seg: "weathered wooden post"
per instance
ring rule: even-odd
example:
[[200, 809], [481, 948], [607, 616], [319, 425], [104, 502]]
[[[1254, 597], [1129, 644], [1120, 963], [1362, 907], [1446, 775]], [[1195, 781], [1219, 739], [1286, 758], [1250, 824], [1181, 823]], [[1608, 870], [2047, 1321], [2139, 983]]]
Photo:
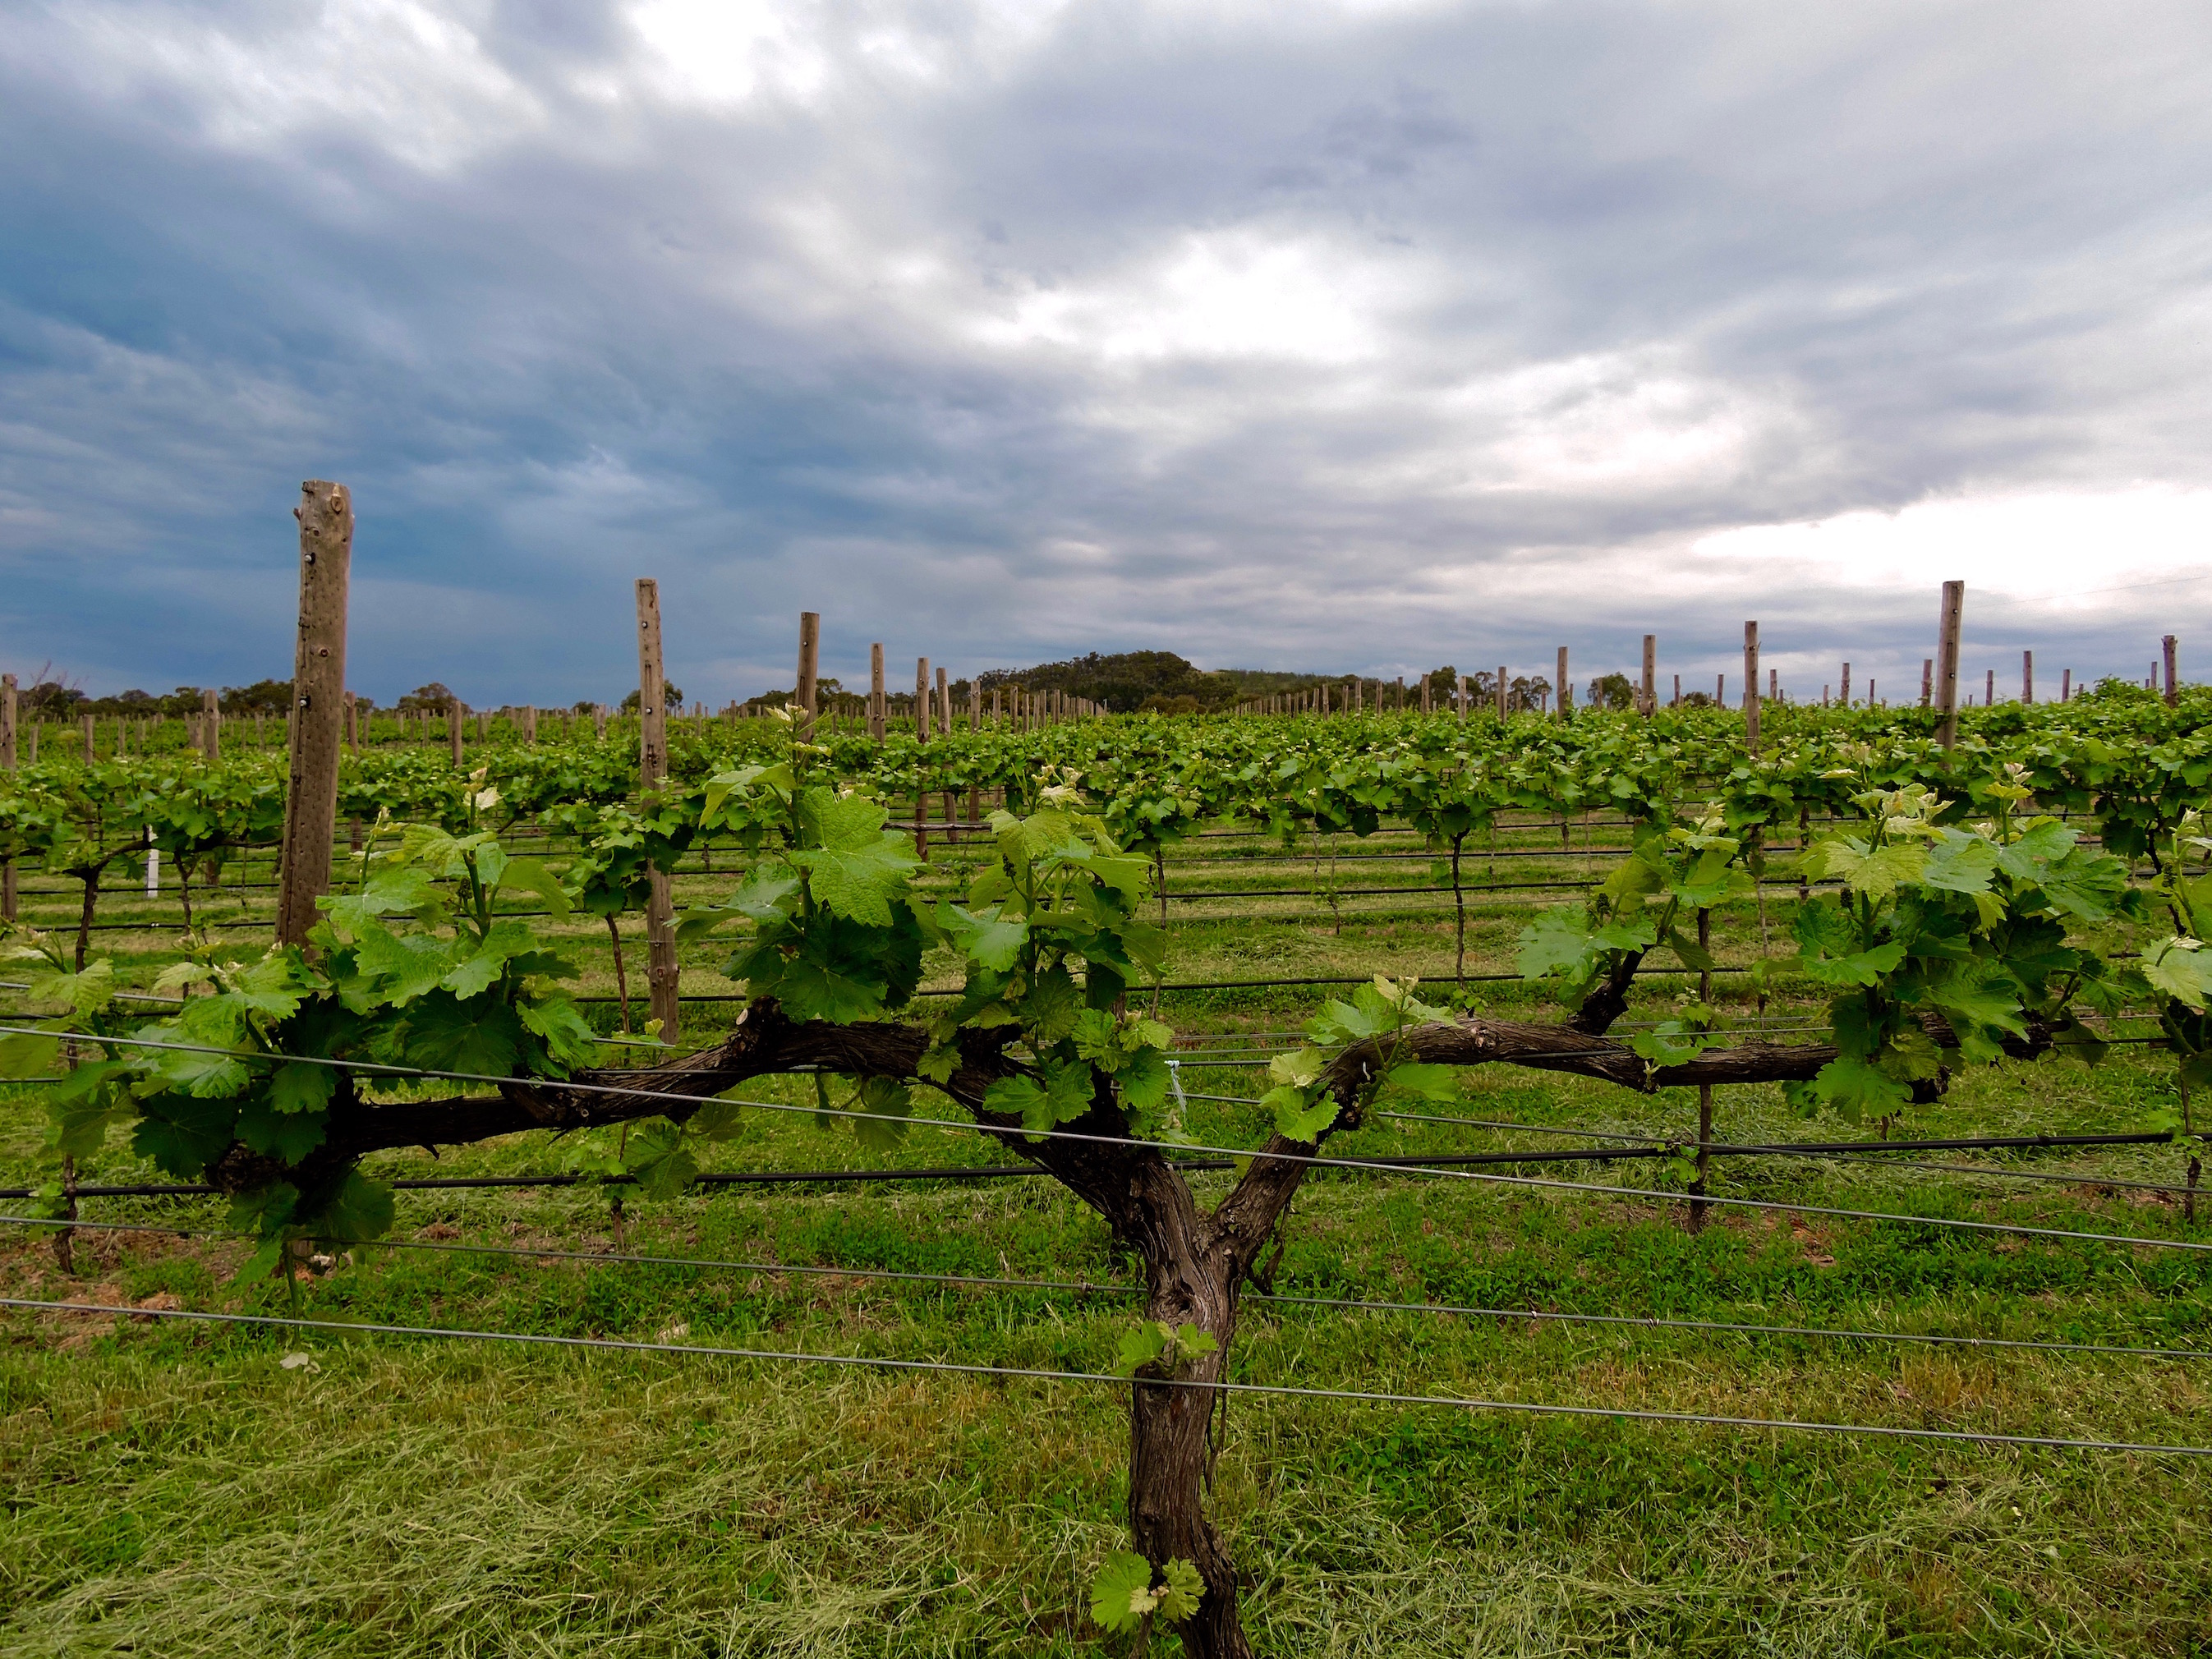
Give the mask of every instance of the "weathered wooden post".
[[[656, 579], [641, 578], [635, 583], [640, 665], [641, 784], [647, 806], [658, 805], [659, 786], [666, 773], [666, 732], [661, 630]], [[676, 1041], [679, 1022], [679, 967], [673, 927], [671, 878], [667, 873], [649, 864], [647, 922], [649, 1006], [651, 1018], [659, 1020], [659, 1040], [668, 1044]]]
[[1933, 695], [1934, 659], [1923, 659], [1921, 691], [1920, 706], [1926, 708], [1930, 706]]
[[460, 700], [456, 697], [449, 699], [446, 710], [450, 763], [456, 771], [464, 768], [464, 710]]
[[918, 657], [914, 706], [917, 741], [926, 744], [931, 737], [929, 686], [930, 664], [927, 657]]
[[319, 913], [315, 902], [330, 887], [343, 709], [350, 548], [354, 521], [349, 491], [340, 483], [312, 480], [302, 483], [302, 503], [294, 510], [300, 526], [301, 579], [285, 820], [280, 859], [276, 939], [279, 944], [304, 946]]
[[1745, 690], [1743, 702], [1746, 726], [1747, 753], [1754, 758], [1759, 755], [1760, 707], [1759, 694], [1759, 624], [1754, 619], [1744, 623], [1743, 645]]
[[1647, 634], [1643, 636], [1643, 644], [1640, 712], [1648, 718], [1656, 714], [1656, 635]]
[[799, 655], [794, 692], [800, 708], [798, 734], [804, 741], [813, 742], [818, 711], [817, 684], [820, 613], [802, 611], [799, 619]]
[[1557, 649], [1557, 678], [1558, 717], [1563, 721], [1570, 720], [1571, 713], [1571, 698], [1569, 680], [1569, 648], [1563, 645]]
[[2172, 634], [2162, 637], [2162, 649], [2164, 679], [2164, 699], [2168, 707], [2175, 707], [2178, 702], [2177, 655], [2179, 638]]
[[2070, 702], [2071, 668], [2063, 671], [2060, 701], [2062, 704]]
[[1994, 668], [1985, 671], [1985, 690], [1983, 707], [1987, 708], [1994, 708]]
[[2023, 705], [2033, 705], [2034, 702], [2033, 659], [2032, 650], [2024, 650], [2023, 654], [2021, 699]]
[[869, 696], [869, 736], [879, 744], [886, 738], [887, 695], [885, 680], [884, 646], [879, 642], [871, 646], [871, 689]]
[[[13, 772], [18, 769], [17, 732], [19, 692], [17, 677], [12, 673], [0, 675], [0, 771]], [[0, 920], [16, 921], [18, 909], [17, 874], [15, 861], [11, 859], [0, 863]]]
[[1942, 583], [1936, 692], [1939, 714], [1938, 740], [1947, 751], [1956, 744], [1959, 664], [1965, 585], [1963, 580]]
[[203, 693], [202, 724], [204, 735], [203, 751], [205, 758], [212, 763], [221, 759], [220, 713], [219, 695], [214, 689], [204, 689]]
[[1495, 692], [1497, 718], [1503, 721], [1508, 717], [1510, 698], [1507, 665], [1500, 665], [1498, 669]]

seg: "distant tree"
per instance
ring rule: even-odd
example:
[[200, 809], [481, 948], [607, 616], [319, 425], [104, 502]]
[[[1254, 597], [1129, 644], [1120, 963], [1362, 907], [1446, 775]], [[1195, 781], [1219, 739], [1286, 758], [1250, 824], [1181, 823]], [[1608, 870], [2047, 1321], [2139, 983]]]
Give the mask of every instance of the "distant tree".
[[[684, 700], [681, 688], [671, 683], [664, 683], [664, 709], [678, 708]], [[640, 708], [641, 699], [640, 690], [632, 690], [619, 706], [623, 713], [636, 713]]]
[[1614, 672], [1591, 679], [1589, 688], [1589, 706], [1594, 708], [1629, 709], [1637, 706], [1638, 689], [1634, 682], [1623, 673]]
[[432, 682], [401, 696], [396, 706], [399, 712], [406, 713], [443, 712], [458, 700], [454, 693], [441, 683]]
[[219, 707], [225, 714], [282, 714], [289, 711], [292, 702], [292, 681], [264, 679], [246, 688], [226, 687], [220, 692]]

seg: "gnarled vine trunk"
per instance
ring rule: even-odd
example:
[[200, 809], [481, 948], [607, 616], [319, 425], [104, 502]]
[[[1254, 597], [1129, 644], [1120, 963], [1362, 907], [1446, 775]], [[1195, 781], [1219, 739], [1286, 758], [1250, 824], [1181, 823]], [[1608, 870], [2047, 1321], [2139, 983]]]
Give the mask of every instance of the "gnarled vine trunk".
[[[1194, 1564], [1206, 1585], [1198, 1611], [1178, 1629], [1188, 1651], [1203, 1659], [1246, 1659], [1253, 1652], [1240, 1626], [1237, 1569], [1206, 1510], [1212, 1452], [1208, 1427], [1220, 1396], [1205, 1386], [1226, 1379], [1240, 1289], [1285, 1216], [1319, 1146], [1272, 1136], [1217, 1210], [1202, 1213], [1188, 1185], [1157, 1146], [1133, 1143], [1103, 1075], [1091, 1111], [1063, 1127], [1076, 1138], [1029, 1140], [1018, 1121], [985, 1109], [990, 1084], [1025, 1069], [1006, 1052], [1011, 1030], [961, 1031], [959, 1068], [940, 1088], [1011, 1151], [1042, 1167], [1098, 1212], [1145, 1263], [1147, 1317], [1175, 1327], [1190, 1322], [1215, 1338], [1217, 1352], [1139, 1373], [1132, 1386], [1128, 1519], [1137, 1547], [1158, 1569], [1177, 1556]], [[465, 1143], [533, 1128], [574, 1130], [659, 1115], [682, 1121], [705, 1100], [759, 1076], [803, 1069], [914, 1083], [931, 1037], [925, 1027], [888, 1022], [841, 1025], [791, 1021], [771, 1000], [752, 1002], [720, 1046], [655, 1068], [588, 1073], [570, 1084], [517, 1078], [490, 1095], [391, 1103], [362, 1101], [348, 1079], [335, 1097], [325, 1145], [293, 1167], [235, 1146], [208, 1173], [219, 1188], [246, 1192], [281, 1178], [302, 1186], [330, 1180], [374, 1150]], [[1579, 1021], [1550, 1025], [1470, 1018], [1406, 1032], [1389, 1056], [1464, 1066], [1498, 1062], [1585, 1076], [1646, 1093], [1662, 1086], [1805, 1080], [1837, 1055], [1832, 1046], [1753, 1044], [1707, 1051], [1685, 1065], [1655, 1067], [1603, 1033], [1623, 988], [1605, 985]], [[1324, 1080], [1344, 1109], [1332, 1130], [1358, 1127], [1358, 1103], [1385, 1054], [1371, 1042], [1340, 1053]], [[2039, 1030], [2018, 1052], [2039, 1053], [2050, 1034]], [[1941, 1020], [1929, 1034], [1955, 1042]]]

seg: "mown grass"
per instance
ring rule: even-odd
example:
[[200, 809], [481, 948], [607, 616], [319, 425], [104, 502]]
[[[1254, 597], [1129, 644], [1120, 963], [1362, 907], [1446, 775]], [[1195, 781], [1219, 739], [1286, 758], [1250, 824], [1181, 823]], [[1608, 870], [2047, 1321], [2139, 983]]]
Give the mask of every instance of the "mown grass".
[[[1084, 1582], [1121, 1533], [1124, 1412], [1113, 1388], [739, 1361], [15, 1314], [0, 1350], [0, 1653], [1068, 1655], [1113, 1650], [1084, 1616]], [[1249, 1583], [1247, 1620], [1268, 1654], [2204, 1654], [2212, 1648], [2212, 1460], [1993, 1448], [1285, 1397], [1238, 1396], [1228, 1406], [1214, 1502]], [[1969, 1234], [1793, 1212], [1723, 1210], [1692, 1236], [1680, 1205], [1457, 1178], [1334, 1174], [1301, 1192], [1277, 1285], [1285, 1291], [1476, 1305], [2212, 1349], [2212, 1256], [2147, 1248]], [[1237, 1338], [1237, 1376], [1259, 1382], [1626, 1408], [2212, 1445], [2212, 1364], [1301, 1307], [1252, 1301]], [[467, 1254], [466, 1244], [613, 1252], [608, 1194], [576, 1188], [404, 1194], [396, 1241], [443, 1249], [374, 1249], [302, 1291], [315, 1317], [1101, 1370], [1130, 1306], [1111, 1292], [1010, 1292], [779, 1273]], [[1129, 1267], [1094, 1218], [1046, 1182], [748, 1188], [624, 1207], [630, 1252], [1127, 1284]], [[2168, 1197], [2100, 1183], [2177, 1179], [2176, 1154], [2156, 1148], [1974, 1158], [1979, 1174], [1814, 1161], [1726, 1161], [1722, 1191], [1774, 1200], [2211, 1241]], [[240, 1282], [219, 1206], [118, 1200], [87, 1205], [91, 1218], [191, 1225], [203, 1236], [81, 1232], [73, 1279], [24, 1231], [0, 1241], [0, 1280], [14, 1296], [283, 1311], [281, 1289]], [[1449, 970], [1448, 915], [1252, 922], [1265, 899], [1176, 927], [1177, 978]], [[2124, 1049], [2099, 1071], [2054, 1060], [1969, 1075], [1905, 1129], [1931, 1135], [2130, 1129], [2172, 1086], [2165, 1067]], [[1569, 1079], [1470, 1073], [1465, 1116], [1684, 1134], [1695, 1098], [1634, 1096]], [[972, 1135], [922, 1127], [885, 1158], [794, 1115], [762, 1111], [714, 1160], [760, 1170], [995, 1160]], [[1294, 988], [1172, 995], [1163, 1010], [1189, 1031], [1284, 1030], [1323, 993]], [[1556, 1144], [1519, 1132], [1384, 1122], [1332, 1150], [1405, 1154]], [[482, 1148], [381, 1158], [386, 1172], [515, 1172], [557, 1167], [559, 1149], [529, 1136]], [[1807, 1133], [1771, 1089], [1727, 1092], [1723, 1131], [1765, 1141]], [[1493, 894], [1474, 906], [1470, 968], [1502, 969], [1526, 903]], [[35, 1113], [16, 1091], [0, 1096], [0, 1175], [35, 1167]], [[1250, 1140], [1254, 1108], [1194, 1102], [1188, 1127], [1203, 1139]], [[1648, 1187], [1653, 1164], [1517, 1166], [1559, 1180]], [[1250, 1097], [1259, 1073], [1248, 1065], [1186, 1073], [1194, 1091]], [[176, 945], [152, 933], [103, 939], [143, 966]], [[1488, 1005], [1541, 1013], [1531, 993], [1486, 985]], [[2008, 1182], [2007, 1169], [2078, 1171], [2066, 1184]], [[87, 1178], [148, 1173], [112, 1151]], [[811, 1092], [764, 1082], [756, 1097], [805, 1105]], [[1789, 895], [1769, 892], [1770, 928], [1786, 929]]]

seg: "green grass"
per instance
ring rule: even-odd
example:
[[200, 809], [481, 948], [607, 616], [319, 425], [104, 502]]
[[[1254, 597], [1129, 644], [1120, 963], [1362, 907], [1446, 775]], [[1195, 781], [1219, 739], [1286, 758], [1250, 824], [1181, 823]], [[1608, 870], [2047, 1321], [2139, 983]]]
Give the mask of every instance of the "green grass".
[[[1115, 1650], [1085, 1619], [1083, 1584], [1121, 1532], [1126, 1422], [1114, 1389], [1074, 1384], [15, 1314], [0, 1326], [0, 1655], [1067, 1654]], [[2212, 1654], [2212, 1461], [2001, 1449], [1244, 1395], [1229, 1406], [1214, 1503], [1248, 1581], [1247, 1624], [1272, 1654]], [[1446, 1179], [1336, 1174], [1301, 1192], [1279, 1282], [1285, 1291], [1482, 1305], [2212, 1348], [2212, 1256], [1727, 1209], [1693, 1237], [1680, 1205]], [[2212, 1445], [2212, 1364], [1251, 1304], [1234, 1353], [1241, 1379], [1517, 1401]], [[1130, 1316], [1110, 1293], [1010, 1293], [817, 1276], [374, 1248], [302, 1292], [315, 1316], [1097, 1370]], [[1048, 1182], [759, 1188], [624, 1206], [632, 1251], [1126, 1284], [1129, 1267], [1094, 1218]], [[2169, 1200], [2097, 1182], [2179, 1178], [2179, 1155], [2157, 1147], [1970, 1158], [1978, 1174], [1803, 1161], [1727, 1161], [1721, 1190], [1747, 1197], [2212, 1241]], [[1177, 978], [1449, 970], [1450, 918], [1395, 899], [1403, 914], [1279, 922], [1270, 898], [1176, 923]], [[0, 1283], [9, 1295], [283, 1311], [282, 1290], [235, 1280], [244, 1247], [222, 1237], [83, 1232], [70, 1279], [42, 1238], [0, 1235]], [[2098, 1072], [2055, 1060], [1970, 1075], [1903, 1129], [1931, 1136], [2131, 1128], [2172, 1090], [2170, 1069], [2124, 1049]], [[605, 1193], [551, 1189], [402, 1194], [398, 1241], [608, 1251], [615, 1237]], [[1524, 1073], [1470, 1073], [1466, 1115], [1684, 1134], [1696, 1102]], [[721, 1168], [924, 1165], [994, 1158], [971, 1135], [922, 1128], [886, 1159], [792, 1115], [763, 1112], [713, 1155]], [[1283, 1030], [1322, 994], [1286, 988], [1170, 996], [1163, 1011], [1189, 1031]], [[1442, 1125], [1376, 1126], [1339, 1144], [1352, 1155], [1536, 1146], [1543, 1138]], [[385, 1173], [546, 1170], [559, 1150], [526, 1136], [496, 1146], [378, 1159]], [[1473, 911], [1470, 969], [1500, 969], [1534, 896], [1486, 895]], [[1723, 1133], [1766, 1140], [1808, 1133], [1772, 1089], [1724, 1094]], [[21, 1091], [0, 1092], [0, 1176], [18, 1182], [36, 1167], [36, 1112]], [[88, 1216], [222, 1229], [217, 1205], [98, 1200]], [[1249, 1141], [1260, 1125], [1251, 1107], [1194, 1105], [1200, 1138]], [[1524, 1172], [1642, 1187], [1655, 1166], [1566, 1164]], [[173, 934], [100, 938], [139, 968], [174, 952]], [[1189, 1073], [1204, 1093], [1257, 1094], [1258, 1071]], [[1517, 987], [1483, 987], [1486, 1006], [1541, 1016], [1541, 1000]], [[578, 930], [593, 990], [607, 981], [603, 938]], [[2074, 1183], [2009, 1182], [2005, 1169], [2079, 1171]], [[111, 1152], [88, 1180], [149, 1173]], [[763, 1082], [757, 1097], [805, 1104], [811, 1091]], [[1769, 893], [1770, 927], [1786, 930], [1789, 895]], [[1748, 910], [1722, 937], [1757, 944]]]

